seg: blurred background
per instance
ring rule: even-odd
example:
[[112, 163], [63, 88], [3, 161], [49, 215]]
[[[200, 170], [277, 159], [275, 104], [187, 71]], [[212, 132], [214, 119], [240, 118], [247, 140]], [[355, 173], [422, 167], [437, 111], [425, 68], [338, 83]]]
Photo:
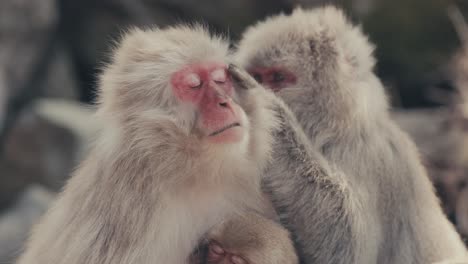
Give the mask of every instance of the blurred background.
[[468, 16], [468, 1], [428, 0], [395, 1], [385, 0], [174, 0], [0, 0], [0, 263], [10, 263], [19, 251], [30, 227], [47, 208], [87, 149], [87, 144], [96, 132], [97, 125], [90, 118], [96, 87], [96, 77], [102, 64], [108, 60], [109, 50], [122, 31], [131, 26], [164, 26], [182, 22], [201, 21], [209, 25], [212, 31], [229, 34], [235, 41], [247, 26], [264, 17], [281, 12], [289, 13], [296, 6], [312, 7], [329, 3], [342, 7], [355, 22], [359, 23], [377, 46], [376, 53], [378, 59], [377, 72], [384, 82], [392, 101], [394, 118], [415, 139], [448, 216], [456, 225], [459, 232], [466, 238], [468, 234], [468, 30], [463, 18]]

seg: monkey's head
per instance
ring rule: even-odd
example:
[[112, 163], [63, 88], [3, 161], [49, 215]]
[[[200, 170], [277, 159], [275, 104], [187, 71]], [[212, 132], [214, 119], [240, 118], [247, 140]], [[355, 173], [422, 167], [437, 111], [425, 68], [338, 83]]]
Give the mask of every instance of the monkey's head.
[[374, 59], [372, 54], [373, 48], [359, 28], [352, 25], [339, 10], [333, 7], [327, 7], [310, 10], [297, 9], [290, 15], [280, 15], [269, 18], [249, 28], [244, 34], [238, 46], [236, 57], [239, 64], [246, 68], [253, 77], [265, 87], [271, 89], [287, 103], [296, 114], [300, 120], [311, 120], [307, 123], [322, 123], [320, 127], [333, 126], [333, 122], [349, 122], [356, 117], [362, 119], [361, 114], [366, 114], [374, 108], [380, 108], [385, 109], [386, 105], [385, 95], [378, 81], [373, 73]]
[[189, 152], [196, 157], [207, 151], [218, 154], [237, 153], [244, 157], [252, 147], [252, 141], [261, 136], [256, 134], [269, 133], [262, 124], [267, 121], [258, 120], [257, 116], [262, 110], [261, 103], [257, 102], [255, 96], [251, 96], [256, 91], [250, 91], [235, 84], [227, 70], [229, 44], [220, 37], [210, 35], [202, 26], [181, 26], [162, 30], [133, 30], [124, 37], [122, 42], [114, 53], [113, 60], [101, 77], [100, 114], [106, 117], [106, 122], [114, 123], [114, 129], [119, 131], [122, 139], [140, 148], [149, 149], [162, 145], [167, 153], [171, 148]]

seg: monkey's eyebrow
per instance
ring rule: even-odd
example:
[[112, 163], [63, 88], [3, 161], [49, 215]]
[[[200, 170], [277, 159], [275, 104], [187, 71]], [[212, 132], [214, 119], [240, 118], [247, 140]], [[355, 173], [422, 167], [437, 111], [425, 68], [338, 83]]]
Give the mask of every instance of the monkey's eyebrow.
[[238, 83], [242, 88], [247, 89], [251, 89], [256, 87], [259, 86], [258, 82], [252, 77], [244, 70], [237, 66], [233, 64], [229, 64], [228, 71], [231, 75], [234, 81]]
[[211, 77], [214, 81], [221, 82], [225, 82], [226, 78], [226, 73], [224, 69], [218, 69], [212, 72], [211, 73]]

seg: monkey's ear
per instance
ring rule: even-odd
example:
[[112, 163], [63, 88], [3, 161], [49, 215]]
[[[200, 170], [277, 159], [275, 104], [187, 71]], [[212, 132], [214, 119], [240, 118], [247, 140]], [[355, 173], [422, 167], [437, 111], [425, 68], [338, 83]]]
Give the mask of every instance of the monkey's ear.
[[235, 84], [244, 89], [251, 89], [255, 88], [259, 86], [258, 82], [252, 77], [244, 70], [237, 66], [233, 64], [229, 64], [228, 71], [232, 77], [233, 80]]

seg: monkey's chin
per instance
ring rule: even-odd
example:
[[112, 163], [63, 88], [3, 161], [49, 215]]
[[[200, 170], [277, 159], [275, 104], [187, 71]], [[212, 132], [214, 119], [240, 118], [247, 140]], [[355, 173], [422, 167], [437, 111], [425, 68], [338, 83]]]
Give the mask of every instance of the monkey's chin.
[[218, 133], [217, 133], [213, 135], [209, 135], [208, 138], [209, 142], [217, 144], [239, 143], [238, 142], [242, 141], [242, 140], [244, 136], [244, 131], [243, 127], [239, 126], [235, 126]]

